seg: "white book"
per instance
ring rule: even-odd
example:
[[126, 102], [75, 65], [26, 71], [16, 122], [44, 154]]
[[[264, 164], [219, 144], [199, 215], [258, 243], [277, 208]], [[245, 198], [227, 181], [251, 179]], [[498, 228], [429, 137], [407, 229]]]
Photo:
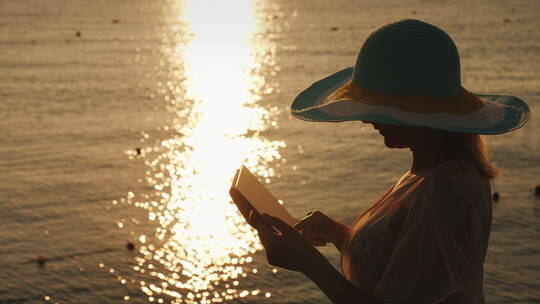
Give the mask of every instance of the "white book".
[[296, 223], [296, 219], [289, 213], [257, 178], [244, 166], [237, 170], [229, 192], [234, 202], [247, 221], [251, 210], [260, 217], [264, 213], [279, 218], [286, 223], [292, 226]]

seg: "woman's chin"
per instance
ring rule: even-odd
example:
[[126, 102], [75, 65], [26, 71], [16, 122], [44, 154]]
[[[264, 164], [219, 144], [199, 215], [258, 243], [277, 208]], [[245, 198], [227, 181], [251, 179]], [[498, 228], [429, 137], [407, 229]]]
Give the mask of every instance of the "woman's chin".
[[398, 143], [390, 141], [389, 141], [385, 139], [384, 142], [385, 146], [388, 148], [395, 149], [399, 149], [408, 148], [408, 146], [403, 144]]

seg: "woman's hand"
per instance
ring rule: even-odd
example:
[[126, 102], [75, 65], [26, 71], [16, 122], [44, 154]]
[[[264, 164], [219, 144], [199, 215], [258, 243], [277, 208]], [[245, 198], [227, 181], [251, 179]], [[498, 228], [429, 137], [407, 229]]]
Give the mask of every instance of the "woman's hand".
[[375, 298], [365, 293], [353, 285], [338, 272], [324, 257], [318, 250], [311, 246], [305, 237], [304, 237], [292, 227], [278, 218], [264, 214], [260, 217], [251, 211], [248, 219], [249, 223], [257, 229], [260, 238], [266, 252], [268, 262], [272, 265], [295, 271], [299, 271], [303, 273], [313, 281], [328, 297], [335, 304], [361, 303], [368, 304], [381, 304]]
[[263, 214], [261, 219], [253, 213], [250, 213], [249, 222], [257, 229], [260, 240], [265, 249], [269, 264], [290, 270], [303, 272], [305, 273], [309, 268], [325, 259], [320, 252], [313, 247], [309, 242], [292, 227], [278, 218], [269, 215]]
[[346, 238], [349, 228], [342, 224], [333, 220], [329, 217], [319, 211], [312, 211], [314, 212], [309, 212], [307, 216], [297, 222], [294, 226], [309, 242], [315, 246], [326, 245], [327, 242], [331, 242], [339, 249], [340, 249], [344, 239]]

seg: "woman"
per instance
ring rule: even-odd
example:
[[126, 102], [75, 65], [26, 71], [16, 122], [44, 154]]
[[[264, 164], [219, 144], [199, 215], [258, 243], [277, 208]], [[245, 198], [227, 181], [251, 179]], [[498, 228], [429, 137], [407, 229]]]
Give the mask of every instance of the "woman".
[[[430, 24], [416, 20], [404, 20], [384, 26], [372, 33], [361, 48], [355, 67], [338, 72], [314, 84], [299, 95], [292, 104], [292, 114], [298, 118], [310, 121], [343, 121], [358, 120], [372, 125], [383, 137], [387, 148], [404, 148], [412, 150], [412, 168], [379, 201], [360, 215], [350, 227], [337, 222], [318, 212], [311, 213], [292, 227], [272, 216], [250, 217], [250, 223], [257, 229], [270, 264], [303, 273], [316, 283], [333, 303], [484, 303], [483, 288], [483, 264], [491, 228], [491, 199], [490, 180], [498, 175], [498, 171], [489, 160], [480, 135], [505, 133], [523, 126], [529, 120], [529, 108], [517, 97], [473, 94], [461, 87], [459, 55], [453, 41], [444, 31]], [[342, 276], [312, 245], [330, 242], [342, 253]]]

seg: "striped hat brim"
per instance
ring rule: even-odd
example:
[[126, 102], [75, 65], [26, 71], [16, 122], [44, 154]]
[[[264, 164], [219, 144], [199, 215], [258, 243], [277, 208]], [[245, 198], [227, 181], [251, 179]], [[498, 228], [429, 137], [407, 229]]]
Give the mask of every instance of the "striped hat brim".
[[522, 100], [513, 96], [474, 94], [464, 89], [459, 95], [447, 98], [439, 98], [428, 96], [415, 96], [378, 93], [356, 86], [351, 82], [354, 69], [350, 67], [331, 75], [315, 83], [298, 95], [292, 105], [291, 114], [300, 119], [311, 121], [336, 122], [357, 120], [407, 126], [420, 126], [449, 131], [468, 133], [487, 134], [491, 135], [505, 133], [521, 127], [530, 119], [530, 112], [526, 103]]

